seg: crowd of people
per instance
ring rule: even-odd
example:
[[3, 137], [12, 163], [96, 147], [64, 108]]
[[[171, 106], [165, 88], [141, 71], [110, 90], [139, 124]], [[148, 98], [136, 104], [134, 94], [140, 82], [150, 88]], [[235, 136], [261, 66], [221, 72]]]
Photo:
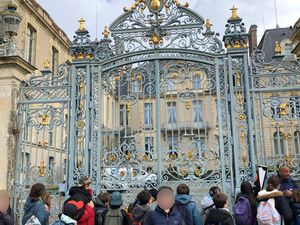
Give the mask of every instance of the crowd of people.
[[[92, 181], [88, 176], [83, 176], [80, 180], [77, 186], [72, 187], [69, 191], [69, 197], [64, 203], [62, 207], [62, 211], [58, 218], [52, 225], [235, 225], [300, 225], [300, 190], [296, 183], [291, 179], [289, 167], [280, 167], [278, 176], [272, 176], [268, 178], [266, 188], [262, 190], [257, 190], [247, 181], [241, 182], [240, 193], [237, 195], [231, 211], [228, 207], [228, 197], [223, 193], [219, 187], [211, 187], [207, 196], [203, 198], [199, 208], [190, 194], [190, 188], [185, 184], [180, 184], [177, 188], [175, 194], [171, 187], [165, 186], [161, 186], [159, 189], [143, 190], [136, 196], [136, 200], [130, 204], [126, 210], [123, 207], [122, 193], [116, 191], [111, 193], [105, 193], [101, 192], [94, 200], [92, 197]], [[22, 225], [49, 225], [49, 218], [51, 205], [50, 196], [46, 194], [46, 187], [39, 183], [32, 186], [24, 208], [24, 214], [22, 220]], [[14, 225], [14, 217], [12, 211], [8, 205], [1, 201], [0, 206], [0, 225]], [[8, 195], [4, 192], [0, 192], [1, 198], [8, 202]]]

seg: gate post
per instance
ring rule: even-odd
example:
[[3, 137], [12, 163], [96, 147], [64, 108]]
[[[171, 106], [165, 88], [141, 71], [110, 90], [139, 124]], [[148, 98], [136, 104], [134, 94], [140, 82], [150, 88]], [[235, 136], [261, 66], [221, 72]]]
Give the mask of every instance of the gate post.
[[240, 189], [240, 182], [246, 180], [253, 181], [256, 172], [255, 164], [252, 119], [249, 78], [248, 47], [248, 35], [241, 18], [237, 14], [237, 8], [233, 6], [231, 16], [227, 22], [225, 33], [223, 40], [227, 49], [228, 64], [227, 67], [228, 71], [229, 90], [228, 90], [230, 98], [229, 106], [231, 122], [231, 141], [233, 152], [232, 151], [234, 174], [233, 173], [234, 180], [234, 194], [238, 193]]

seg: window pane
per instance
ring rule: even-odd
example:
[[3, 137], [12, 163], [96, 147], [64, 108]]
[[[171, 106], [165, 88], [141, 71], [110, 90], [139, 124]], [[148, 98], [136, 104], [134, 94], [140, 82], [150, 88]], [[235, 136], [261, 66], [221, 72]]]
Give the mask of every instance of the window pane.
[[203, 114], [202, 105], [202, 101], [193, 101], [194, 111], [195, 116], [194, 118], [194, 122], [202, 122], [203, 120]]
[[177, 122], [176, 115], [176, 102], [168, 102], [168, 123], [175, 123]]
[[145, 103], [144, 106], [144, 124], [149, 125], [153, 124], [153, 118], [152, 103]]

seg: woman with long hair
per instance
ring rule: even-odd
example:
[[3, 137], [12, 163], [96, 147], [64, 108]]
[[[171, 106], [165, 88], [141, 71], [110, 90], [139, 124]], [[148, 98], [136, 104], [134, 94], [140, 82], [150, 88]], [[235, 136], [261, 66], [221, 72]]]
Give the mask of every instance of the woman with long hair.
[[46, 189], [44, 185], [40, 183], [37, 183], [32, 186], [24, 208], [24, 215], [22, 221], [22, 225], [25, 225], [33, 216], [37, 218], [41, 224], [42, 225], [48, 225], [49, 223], [49, 206], [45, 204], [43, 200], [47, 198], [46, 195]]

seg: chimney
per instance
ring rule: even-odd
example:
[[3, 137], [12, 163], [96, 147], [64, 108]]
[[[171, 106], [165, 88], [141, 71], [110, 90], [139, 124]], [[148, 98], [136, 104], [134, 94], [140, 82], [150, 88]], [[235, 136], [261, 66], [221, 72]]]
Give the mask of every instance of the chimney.
[[257, 25], [251, 25], [248, 33], [249, 43], [249, 53], [251, 57], [253, 50], [257, 48]]

